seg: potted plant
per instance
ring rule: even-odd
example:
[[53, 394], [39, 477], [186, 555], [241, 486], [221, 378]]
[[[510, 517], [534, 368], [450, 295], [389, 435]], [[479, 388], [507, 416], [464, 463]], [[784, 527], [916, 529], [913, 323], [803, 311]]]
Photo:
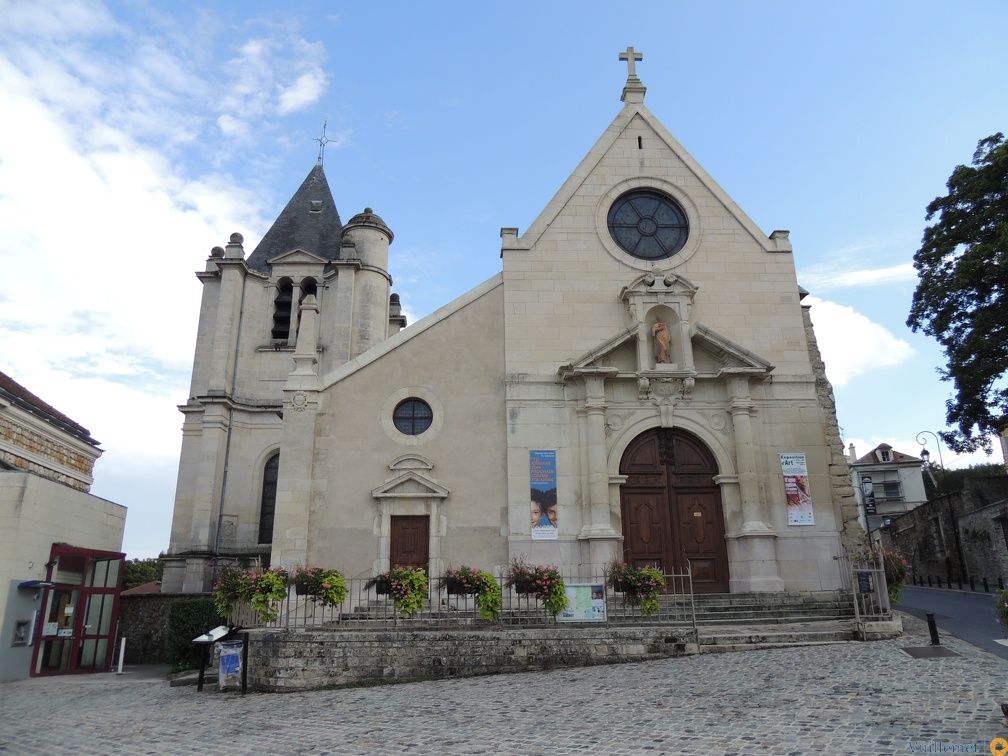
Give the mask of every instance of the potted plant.
[[255, 611], [260, 622], [269, 622], [276, 619], [279, 604], [287, 595], [288, 574], [282, 567], [264, 570], [259, 567], [247, 570], [231, 565], [224, 565], [219, 569], [217, 582], [215, 586], [215, 604], [221, 616], [228, 616], [238, 604], [248, 602]]
[[316, 602], [326, 606], [334, 607], [342, 604], [346, 596], [347, 588], [345, 580], [339, 571], [323, 569], [319, 567], [306, 566], [295, 569], [293, 578], [297, 595], [307, 596]]
[[556, 566], [528, 565], [523, 558], [516, 557], [511, 560], [505, 585], [514, 588], [516, 592], [535, 596], [540, 600], [551, 615], [555, 616], [568, 606], [564, 582]]
[[502, 594], [500, 586], [496, 579], [490, 573], [465, 566], [457, 568], [449, 568], [442, 577], [442, 584], [449, 594], [474, 595], [474, 600], [481, 617], [491, 622], [497, 622], [502, 605]]
[[384, 593], [393, 597], [396, 608], [402, 616], [410, 616], [422, 608], [427, 598], [427, 575], [422, 569], [406, 568], [394, 568], [386, 572], [381, 573], [369, 579], [364, 586], [368, 589], [374, 587], [378, 593]]
[[219, 565], [214, 590], [215, 608], [221, 617], [228, 617], [238, 604], [249, 601], [251, 582], [251, 572], [234, 564], [225, 563]]
[[665, 586], [665, 577], [661, 570], [651, 566], [639, 568], [624, 563], [614, 562], [609, 565], [607, 572], [607, 585], [614, 590], [623, 594], [623, 600], [625, 604], [639, 605], [644, 616], [651, 616], [657, 613], [660, 607], [658, 596]]
[[898, 603], [902, 589], [905, 585], [910, 570], [910, 566], [906, 559], [900, 553], [893, 551], [884, 551], [883, 556], [883, 562], [890, 603]]

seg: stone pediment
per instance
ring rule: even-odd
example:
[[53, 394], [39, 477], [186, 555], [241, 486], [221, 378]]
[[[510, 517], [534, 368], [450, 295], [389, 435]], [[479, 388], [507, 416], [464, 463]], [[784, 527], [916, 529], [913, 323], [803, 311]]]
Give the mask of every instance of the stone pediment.
[[637, 330], [636, 324], [623, 330], [608, 340], [559, 369], [562, 376], [587, 368], [610, 367], [606, 360], [629, 344], [636, 350]]
[[715, 372], [719, 374], [769, 373], [775, 368], [770, 362], [701, 324], [697, 323], [692, 326], [690, 334], [694, 355], [704, 355], [714, 363]]
[[[771, 363], [747, 349], [697, 322], [690, 329], [689, 340], [695, 366], [689, 369], [663, 365], [654, 367], [634, 360], [642, 331], [637, 324], [633, 324], [559, 369], [560, 377], [565, 380], [575, 375], [591, 373], [603, 369], [618, 368], [620, 373], [633, 373], [651, 376], [675, 375], [681, 377], [688, 375], [711, 374], [761, 374], [770, 372], [775, 368]], [[621, 362], [634, 362], [620, 366]]]
[[299, 248], [295, 248], [269, 259], [267, 262], [274, 267], [288, 265], [323, 265], [327, 263], [327, 260], [314, 254]]
[[377, 499], [392, 499], [396, 498], [427, 499], [435, 498], [446, 499], [450, 491], [430, 478], [414, 470], [406, 470], [372, 491], [372, 496]]

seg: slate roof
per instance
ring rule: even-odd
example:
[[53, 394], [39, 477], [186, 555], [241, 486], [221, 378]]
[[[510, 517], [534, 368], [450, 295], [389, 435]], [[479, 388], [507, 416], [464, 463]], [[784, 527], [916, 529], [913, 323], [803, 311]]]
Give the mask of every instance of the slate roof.
[[5, 374], [0, 371], [0, 397], [6, 398], [13, 404], [61, 428], [91, 445], [97, 446], [99, 442], [91, 437], [90, 431], [60, 412]]
[[320, 161], [313, 168], [246, 261], [251, 268], [268, 274], [270, 267], [267, 261], [283, 253], [299, 248], [328, 260], [339, 259], [342, 224]]

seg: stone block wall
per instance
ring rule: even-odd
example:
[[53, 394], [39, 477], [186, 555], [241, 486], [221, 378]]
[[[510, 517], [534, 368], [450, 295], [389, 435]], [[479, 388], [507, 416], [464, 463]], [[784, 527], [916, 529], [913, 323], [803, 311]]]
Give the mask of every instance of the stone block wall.
[[[90, 479], [95, 458], [78, 452], [68, 446], [25, 427], [13, 421], [8, 417], [0, 417], [0, 439], [14, 447], [36, 457], [41, 458], [57, 466], [78, 472]], [[12, 450], [0, 448], [0, 460], [16, 469], [33, 473], [85, 492], [89, 491], [89, 485], [82, 480], [60, 473], [51, 466], [34, 462], [26, 456], [19, 454]]]
[[971, 575], [978, 583], [986, 577], [993, 589], [999, 577], [1008, 582], [1008, 541], [1006, 537], [1008, 518], [1008, 476], [985, 476], [967, 479], [963, 490], [928, 502], [894, 520], [890, 530], [884, 533], [884, 542], [887, 548], [894, 548], [902, 553], [910, 562], [915, 575], [968, 580]]
[[339, 630], [298, 632], [250, 631], [248, 682], [253, 689], [272, 691], [293, 691], [368, 680], [404, 680], [420, 678], [445, 678], [651, 660], [699, 653], [695, 633], [689, 630], [660, 627], [561, 627], [478, 630], [411, 630], [367, 631]]

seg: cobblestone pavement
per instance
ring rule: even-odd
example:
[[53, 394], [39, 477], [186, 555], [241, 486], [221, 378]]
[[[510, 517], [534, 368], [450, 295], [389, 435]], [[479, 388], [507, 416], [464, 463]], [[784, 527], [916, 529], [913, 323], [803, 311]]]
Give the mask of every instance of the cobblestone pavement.
[[942, 645], [961, 656], [916, 660], [901, 649], [930, 644], [925, 624], [907, 615], [904, 636], [896, 640], [709, 655], [657, 662], [290, 694], [197, 693], [195, 687], [175, 687], [137, 667], [120, 676], [110, 674], [28, 680], [0, 685], [0, 753], [21, 754], [353, 754], [563, 754], [567, 753], [818, 754], [989, 753], [992, 738], [1008, 736], [998, 703], [1008, 698], [1008, 663], [951, 636], [942, 636]]

